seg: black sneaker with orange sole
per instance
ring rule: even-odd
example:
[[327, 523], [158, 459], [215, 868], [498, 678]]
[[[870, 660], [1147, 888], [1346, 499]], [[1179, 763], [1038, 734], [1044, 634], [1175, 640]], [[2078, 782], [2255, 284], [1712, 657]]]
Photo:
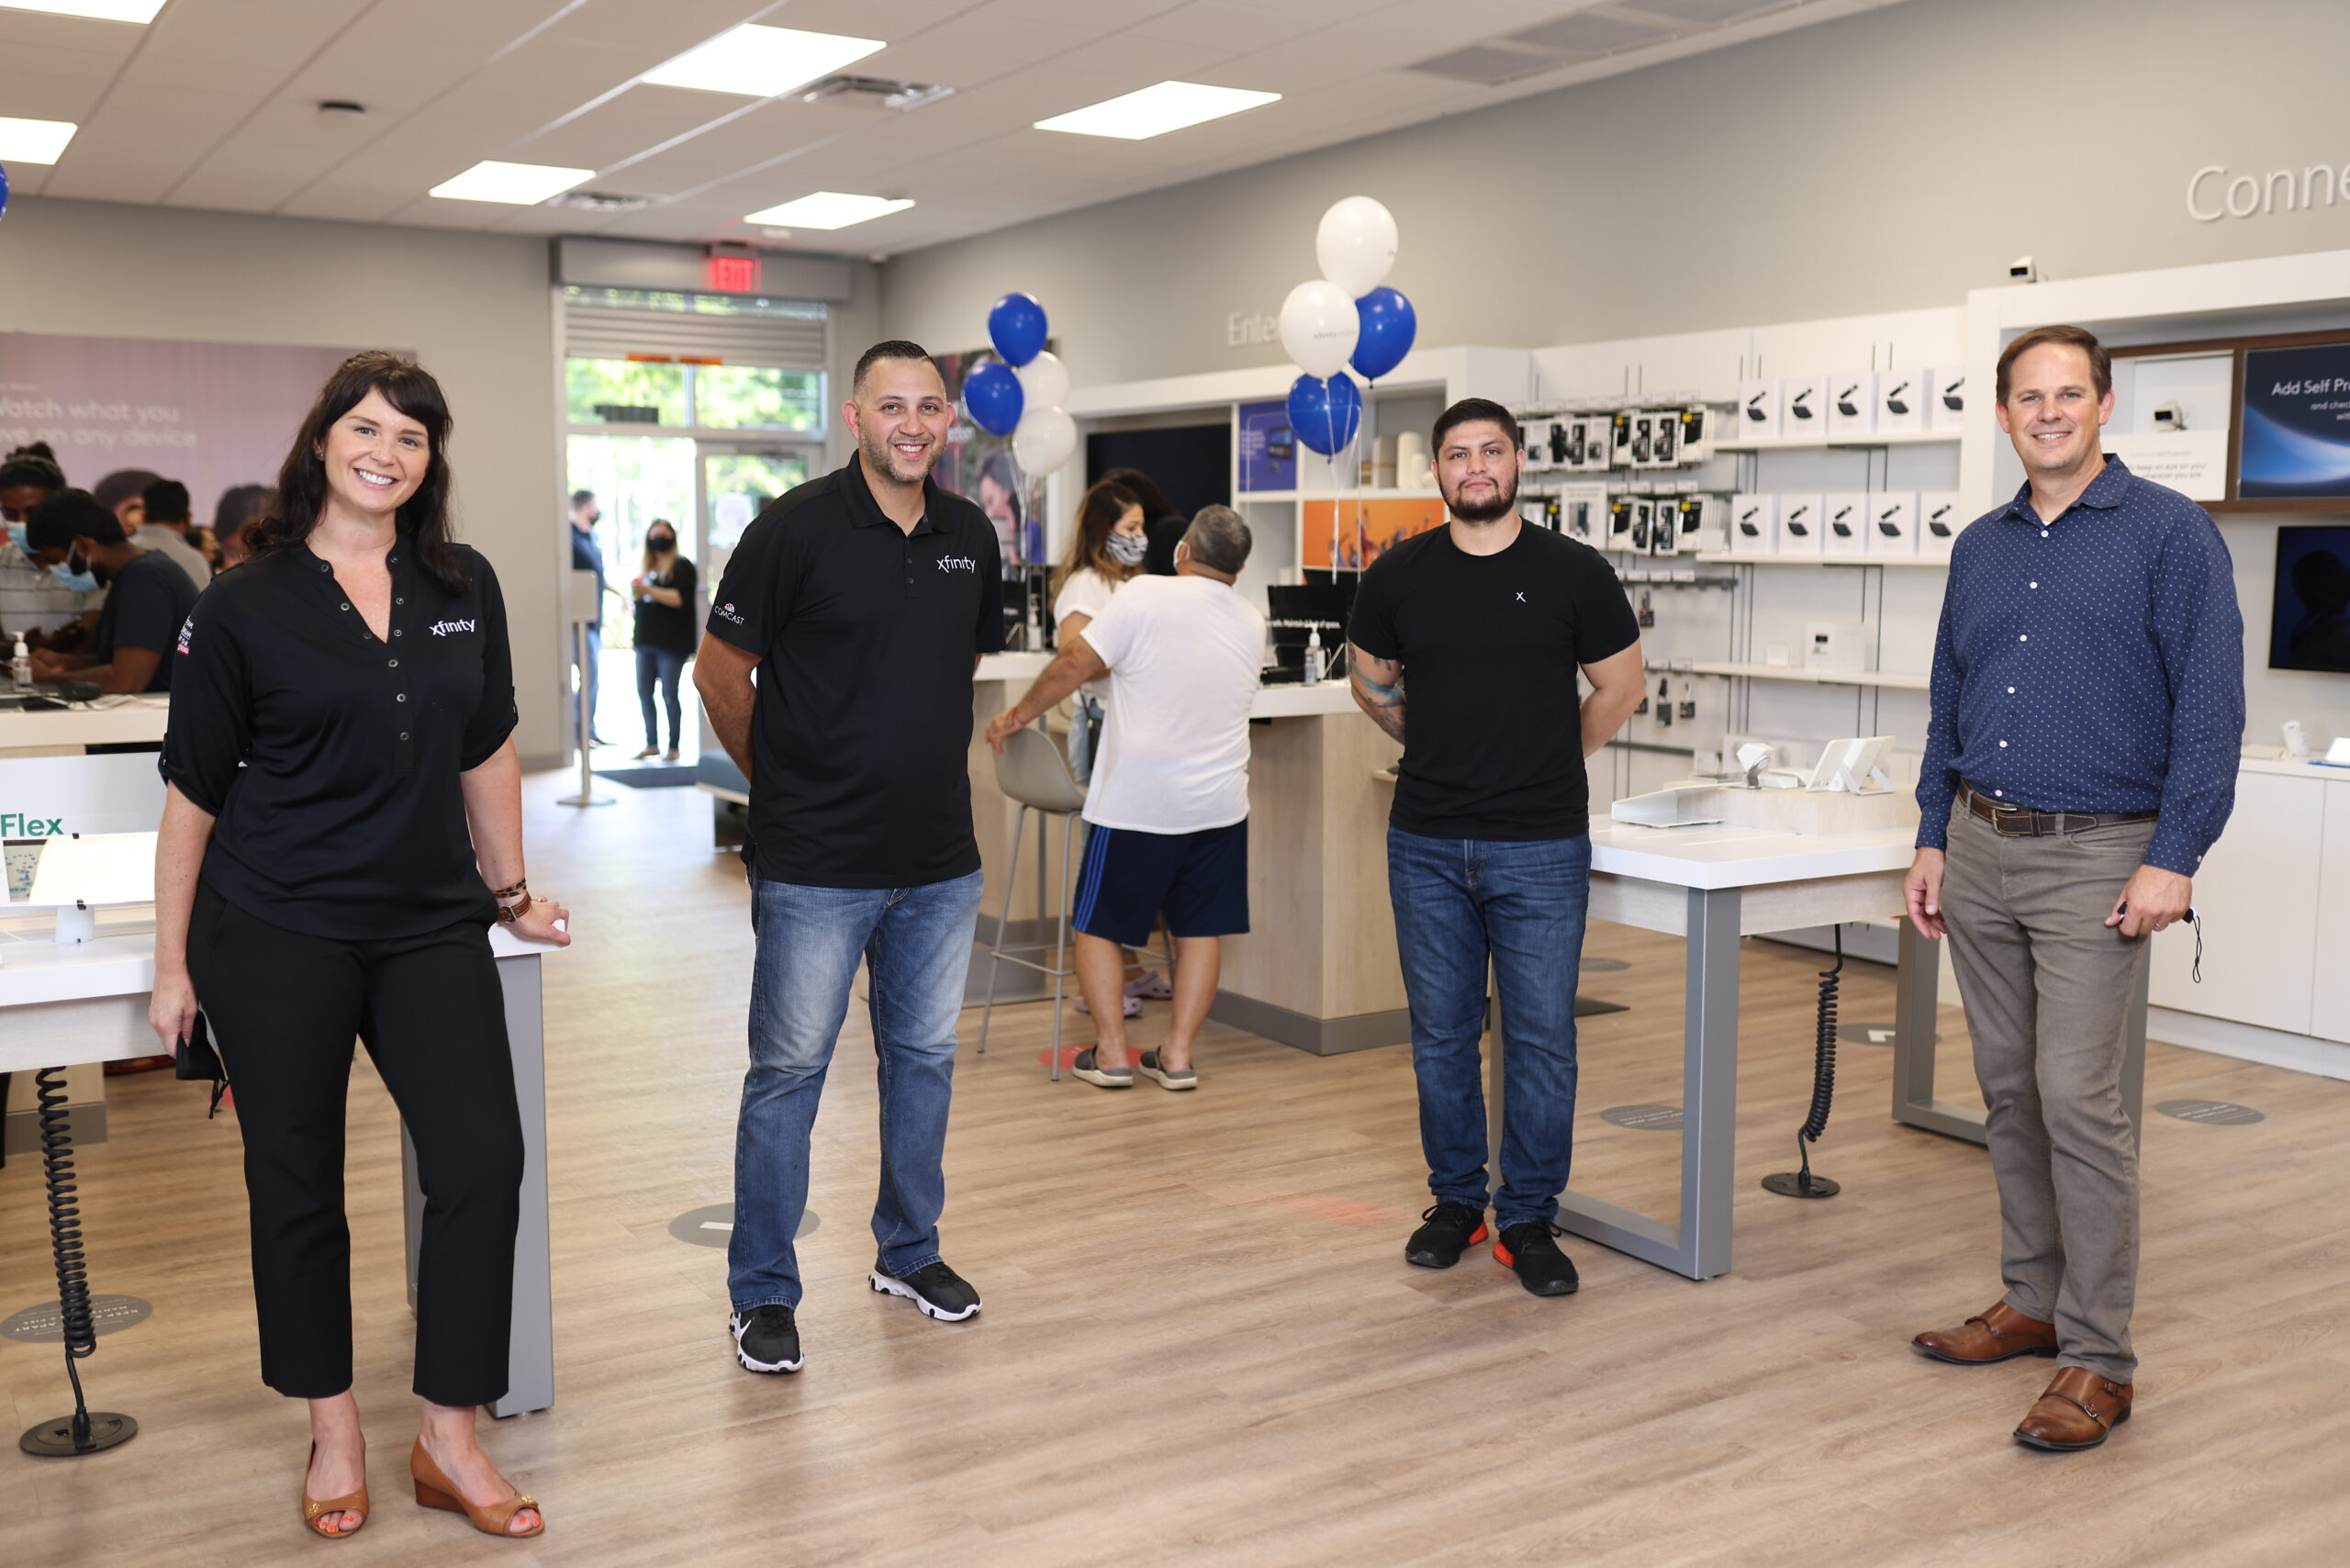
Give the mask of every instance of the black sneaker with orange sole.
[[1452, 1201], [1439, 1201], [1422, 1214], [1424, 1224], [1415, 1232], [1405, 1246], [1406, 1263], [1424, 1268], [1447, 1269], [1453, 1267], [1468, 1248], [1487, 1238], [1488, 1233], [1483, 1210]]
[[1559, 1232], [1550, 1224], [1539, 1221], [1517, 1222], [1500, 1230], [1493, 1252], [1497, 1262], [1515, 1271], [1527, 1291], [1539, 1296], [1562, 1296], [1576, 1293], [1580, 1282], [1573, 1264], [1553, 1239]]

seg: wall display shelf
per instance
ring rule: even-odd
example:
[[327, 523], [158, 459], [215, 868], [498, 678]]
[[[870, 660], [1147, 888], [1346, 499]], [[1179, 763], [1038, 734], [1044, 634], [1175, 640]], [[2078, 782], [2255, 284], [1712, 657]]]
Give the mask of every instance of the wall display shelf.
[[1679, 667], [1691, 673], [1750, 678], [1922, 691], [1930, 689], [1929, 675], [1875, 671], [1832, 671], [1802, 669], [1741, 662], [1695, 661]]
[[1321, 489], [1238, 490], [1234, 491], [1234, 504], [1300, 502], [1371, 502], [1385, 500], [1422, 500], [1441, 499], [1440, 492], [1434, 489], [1364, 488], [1339, 491]]
[[1825, 435], [1718, 441], [1714, 443], [1715, 453], [1737, 454], [1807, 450], [1867, 450], [1897, 446], [1958, 445], [1962, 440], [1960, 433], [1944, 431], [1889, 431], [1830, 437]]
[[1946, 569], [1949, 562], [1944, 556], [1861, 556], [1789, 555], [1702, 552], [1694, 557], [1700, 564], [1739, 566], [1925, 568]]

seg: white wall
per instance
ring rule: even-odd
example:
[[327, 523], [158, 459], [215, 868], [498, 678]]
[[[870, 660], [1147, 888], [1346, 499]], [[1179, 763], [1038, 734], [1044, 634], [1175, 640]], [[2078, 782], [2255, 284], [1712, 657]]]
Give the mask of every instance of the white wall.
[[558, 592], [569, 563], [563, 533], [552, 304], [546, 240], [30, 198], [13, 201], [0, 228], [0, 330], [413, 350], [445, 386], [455, 418], [452, 452], [458, 534], [492, 560], [508, 598], [520, 716], [517, 746], [525, 758], [552, 762], [563, 750], [560, 723], [569, 676], [561, 650]]

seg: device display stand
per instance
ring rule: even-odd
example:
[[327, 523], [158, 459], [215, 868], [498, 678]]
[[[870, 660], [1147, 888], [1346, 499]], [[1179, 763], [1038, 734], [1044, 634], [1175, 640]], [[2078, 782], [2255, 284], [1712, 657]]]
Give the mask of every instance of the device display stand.
[[75, 1401], [72, 1415], [39, 1423], [20, 1436], [21, 1450], [36, 1457], [77, 1457], [118, 1446], [138, 1434], [138, 1423], [126, 1414], [89, 1411], [75, 1363], [92, 1354], [95, 1346], [89, 1292], [84, 1265], [68, 1119], [62, 1068], [46, 1068], [36, 1074], [40, 1140], [59, 1294], [65, 1364]]
[[591, 746], [592, 719], [588, 698], [593, 687], [594, 667], [589, 661], [588, 622], [576, 620], [572, 626], [575, 661], [580, 673], [575, 698], [576, 731], [579, 772], [579, 788], [576, 794], [561, 798], [556, 803], [576, 807], [593, 807], [614, 803], [614, 798], [594, 794]]

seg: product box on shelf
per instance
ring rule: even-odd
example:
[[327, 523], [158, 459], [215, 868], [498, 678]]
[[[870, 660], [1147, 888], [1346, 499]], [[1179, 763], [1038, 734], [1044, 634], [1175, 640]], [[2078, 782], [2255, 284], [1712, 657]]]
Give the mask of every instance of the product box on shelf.
[[1660, 468], [1676, 467], [1683, 460], [1680, 446], [1681, 411], [1677, 409], [1654, 409], [1646, 411], [1653, 422], [1650, 465]]
[[1876, 429], [1880, 433], [1919, 432], [1927, 429], [1927, 375], [1923, 369], [1888, 371], [1880, 375], [1878, 386]]
[[1753, 379], [1741, 382], [1734, 429], [1724, 432], [1722, 439], [1733, 441], [1777, 440], [1783, 435], [1784, 384], [1776, 379]]
[[1785, 393], [1783, 435], [1788, 438], [1822, 439], [1828, 431], [1829, 408], [1830, 388], [1829, 377], [1823, 376], [1790, 379], [1784, 383]]
[[1560, 509], [1558, 531], [1597, 547], [1606, 544], [1608, 527], [1609, 495], [1605, 486], [1585, 483], [1560, 485], [1555, 498]]
[[[1611, 551], [1628, 551], [1633, 549], [1631, 532], [1635, 520], [1634, 510], [1635, 497], [1624, 492], [1610, 492], [1605, 504], [1606, 527], [1601, 536], [1594, 542], [1597, 547]], [[1645, 532], [1643, 531], [1641, 549], [1645, 548]]]
[[1704, 405], [1691, 405], [1679, 411], [1679, 461], [1684, 464], [1699, 464], [1710, 461], [1714, 454], [1716, 410]]
[[1822, 495], [1816, 493], [1781, 494], [1777, 498], [1778, 545], [1775, 554], [1796, 555], [1818, 555], [1824, 553], [1825, 529], [1822, 519]]
[[1870, 526], [1868, 532], [1868, 554], [1874, 556], [1905, 557], [1915, 555], [1918, 550], [1919, 492], [1877, 492], [1870, 496]]
[[1557, 422], [1549, 418], [1527, 417], [1520, 420], [1522, 442], [1526, 454], [1525, 470], [1529, 473], [1547, 472], [1555, 466], [1552, 452], [1552, 440]]
[[[1634, 439], [1634, 410], [1627, 409], [1617, 411], [1609, 417], [1609, 465], [1614, 467], [1629, 467], [1635, 465]], [[1640, 452], [1645, 454], [1645, 446]]]
[[1957, 535], [1971, 519], [1961, 510], [1959, 491], [1932, 491], [1921, 493], [1919, 498], [1919, 554], [1947, 559]]
[[1779, 498], [1774, 494], [1740, 493], [1730, 498], [1729, 523], [1729, 549], [1734, 553], [1765, 554], [1774, 553], [1778, 547], [1777, 511]]
[[1672, 548], [1677, 554], [1726, 549], [1728, 500], [1720, 495], [1696, 493], [1677, 495], [1673, 500], [1679, 525], [1673, 534]]
[[1875, 432], [1877, 409], [1878, 376], [1876, 371], [1842, 374], [1831, 379], [1827, 428], [1830, 439], [1867, 435]]
[[1956, 434], [1964, 429], [1967, 391], [1964, 368], [1961, 366], [1937, 366], [1927, 372], [1928, 430]]
[[1861, 492], [1830, 492], [1822, 497], [1825, 527], [1824, 554], [1830, 556], [1857, 556], [1868, 553], [1871, 494]]

